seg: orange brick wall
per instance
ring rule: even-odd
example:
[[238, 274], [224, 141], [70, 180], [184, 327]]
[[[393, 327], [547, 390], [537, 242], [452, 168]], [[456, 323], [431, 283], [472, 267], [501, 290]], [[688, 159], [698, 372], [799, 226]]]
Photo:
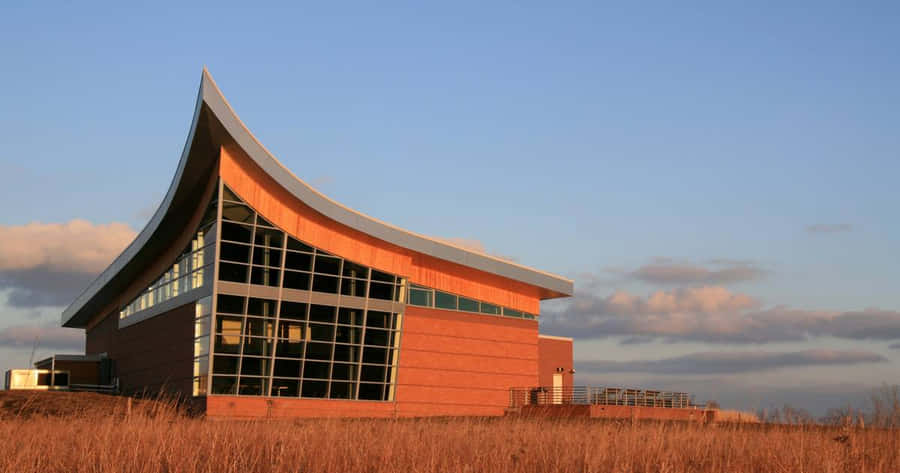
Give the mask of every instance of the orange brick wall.
[[538, 343], [539, 365], [539, 373], [538, 378], [540, 386], [552, 386], [553, 374], [557, 373], [557, 368], [563, 368], [563, 386], [573, 386], [573, 375], [571, 371], [573, 367], [573, 340], [539, 337], [537, 343]]
[[399, 415], [502, 415], [509, 402], [509, 387], [534, 386], [537, 381], [537, 322], [408, 306], [403, 321], [396, 396]]

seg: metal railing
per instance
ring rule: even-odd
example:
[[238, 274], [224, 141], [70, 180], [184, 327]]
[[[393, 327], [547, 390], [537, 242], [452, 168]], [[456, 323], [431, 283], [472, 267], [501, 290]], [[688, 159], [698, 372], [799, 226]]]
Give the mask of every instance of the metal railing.
[[690, 393], [610, 387], [572, 386], [554, 387], [544, 386], [542, 387], [523, 387], [510, 389], [510, 408], [517, 408], [527, 405], [610, 405], [644, 407], [675, 408], [687, 408], [696, 407], [693, 401], [693, 397]]

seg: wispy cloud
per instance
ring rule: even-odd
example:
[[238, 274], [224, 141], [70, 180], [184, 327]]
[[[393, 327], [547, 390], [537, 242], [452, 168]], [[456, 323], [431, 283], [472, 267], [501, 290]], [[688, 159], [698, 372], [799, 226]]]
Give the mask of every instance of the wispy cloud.
[[8, 301], [10, 305], [18, 307], [32, 307], [50, 305], [63, 305], [69, 302], [134, 239], [136, 232], [126, 224], [114, 223], [96, 225], [84, 220], [73, 220], [66, 223], [34, 223], [18, 226], [0, 225], [0, 289], [12, 289]]
[[548, 333], [586, 338], [622, 337], [632, 343], [650, 338], [668, 341], [691, 341], [721, 343], [764, 343], [780, 341], [801, 341], [813, 336], [830, 336], [847, 339], [900, 340], [900, 312], [870, 308], [859, 311], [824, 311], [793, 309], [782, 305], [763, 309], [761, 302], [750, 296], [732, 292], [722, 287], [709, 286], [655, 292], [645, 297], [637, 296], [624, 291], [617, 291], [605, 297], [583, 292], [577, 293], [569, 305], [545, 310], [542, 317], [542, 329]]
[[728, 374], [769, 371], [786, 367], [836, 365], [848, 365], [884, 362], [889, 361], [884, 357], [876, 353], [860, 351], [843, 351], [823, 349], [792, 352], [769, 352], [755, 351], [733, 352], [705, 352], [654, 360], [616, 361], [578, 361], [576, 365], [580, 371], [586, 371], [592, 373], [624, 373], [681, 374]]
[[762, 278], [767, 272], [751, 263], [739, 261], [715, 260], [713, 264], [719, 267], [709, 268], [701, 265], [682, 263], [676, 263], [669, 261], [660, 261], [642, 266], [628, 273], [631, 278], [653, 284], [676, 284], [680, 285], [691, 284], [718, 285], [753, 280]]
[[823, 223], [808, 225], [805, 228], [807, 232], [812, 233], [824, 234], [825, 233], [832, 233], [849, 232], [853, 230], [853, 226], [851, 224], [843, 223], [833, 223], [829, 224]]
[[31, 348], [36, 342], [40, 350], [58, 350], [63, 351], [67, 350], [78, 351], [82, 350], [84, 345], [84, 333], [80, 330], [60, 327], [52, 323], [45, 324], [33, 324], [12, 326], [0, 329], [0, 347], [17, 348]]

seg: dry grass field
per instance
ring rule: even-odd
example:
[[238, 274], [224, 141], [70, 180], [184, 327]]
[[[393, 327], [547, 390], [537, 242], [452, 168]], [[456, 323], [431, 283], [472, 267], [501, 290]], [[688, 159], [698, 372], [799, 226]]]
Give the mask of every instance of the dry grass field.
[[900, 472], [900, 431], [764, 425], [605, 422], [505, 419], [312, 420], [284, 421], [215, 421], [186, 417], [167, 403], [137, 402], [128, 416], [123, 398], [52, 393], [33, 398], [0, 393], [0, 472], [10, 472], [466, 472]]

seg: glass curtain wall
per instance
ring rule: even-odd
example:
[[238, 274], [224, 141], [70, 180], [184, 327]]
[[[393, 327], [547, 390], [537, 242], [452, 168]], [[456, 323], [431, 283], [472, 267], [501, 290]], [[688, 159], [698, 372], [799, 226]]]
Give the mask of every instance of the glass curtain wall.
[[161, 303], [197, 289], [211, 286], [212, 279], [215, 245], [215, 227], [217, 208], [217, 200], [214, 194], [193, 238], [176, 260], [174, 264], [170, 267], [144, 291], [120, 310], [120, 321]]
[[[216, 297], [216, 315], [214, 325], [211, 394], [370, 400], [389, 400], [393, 399], [402, 315], [399, 310], [405, 298], [405, 280], [341, 258], [292, 238], [261, 217], [224, 186], [223, 195], [218, 281], [247, 285], [248, 290], [235, 290], [236, 285], [220, 285]], [[266, 286], [280, 289], [278, 298], [251, 297], [249, 287]]]

